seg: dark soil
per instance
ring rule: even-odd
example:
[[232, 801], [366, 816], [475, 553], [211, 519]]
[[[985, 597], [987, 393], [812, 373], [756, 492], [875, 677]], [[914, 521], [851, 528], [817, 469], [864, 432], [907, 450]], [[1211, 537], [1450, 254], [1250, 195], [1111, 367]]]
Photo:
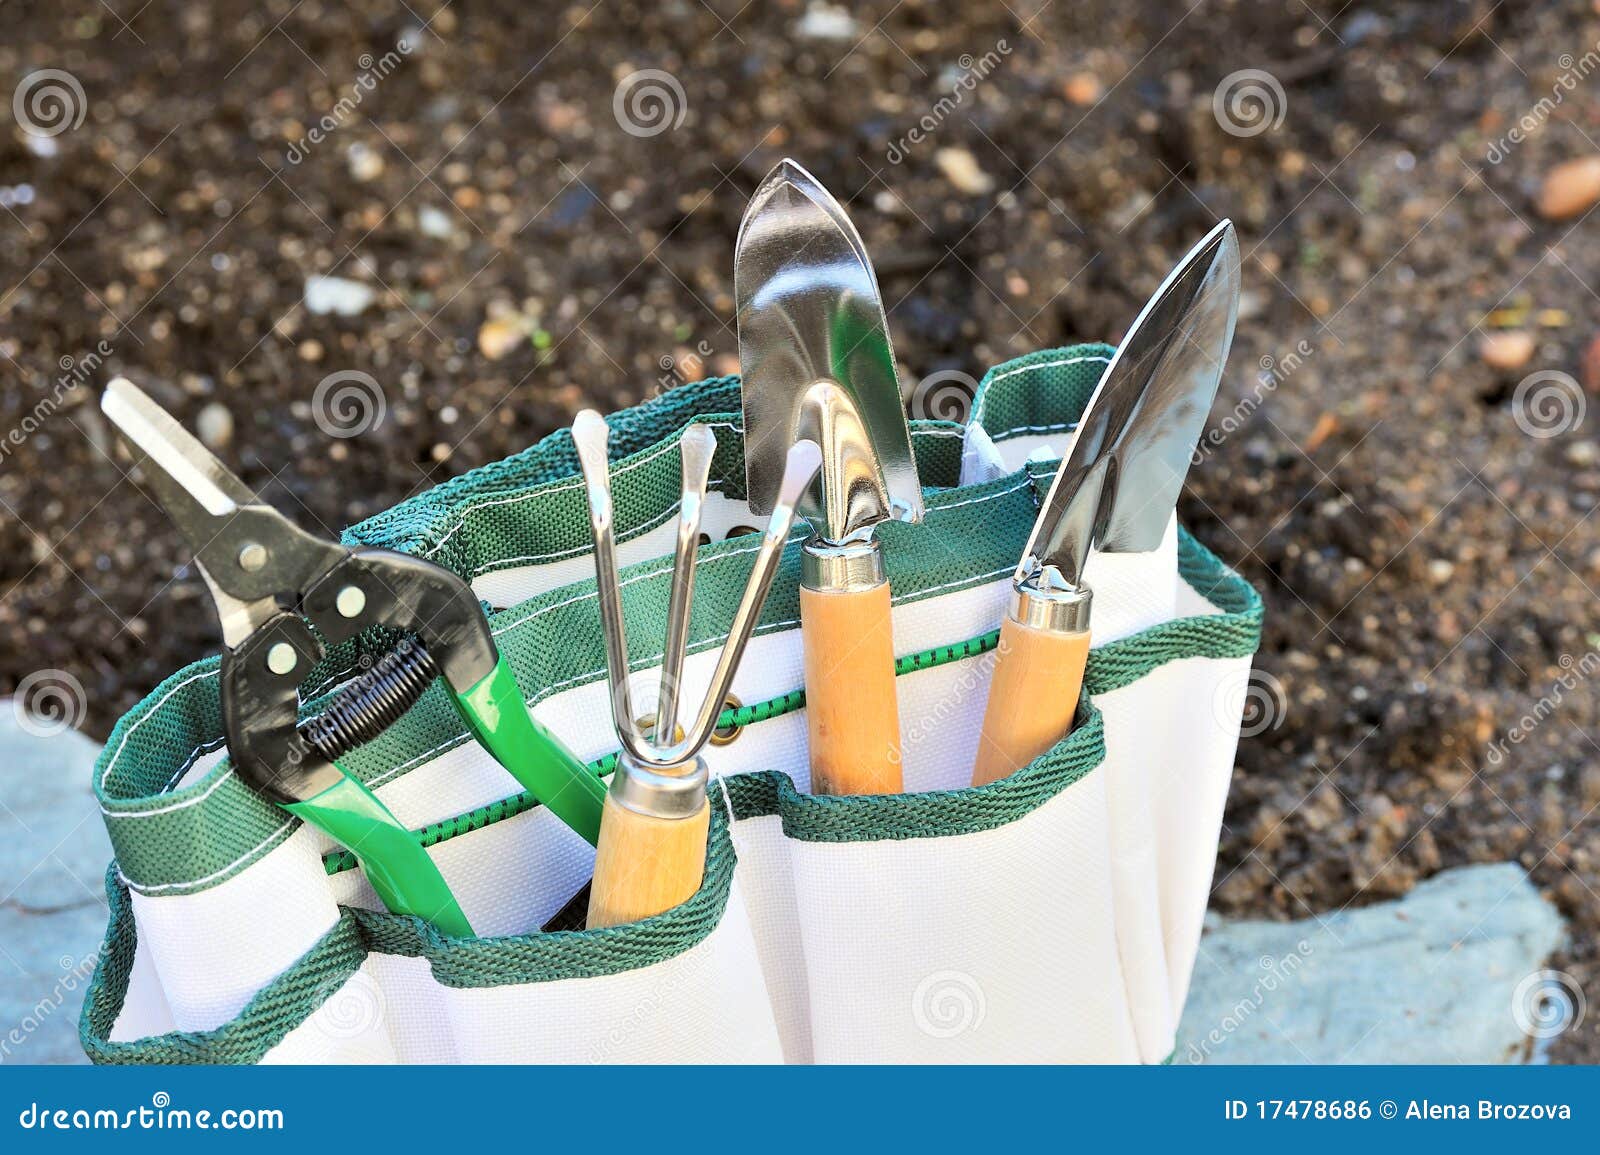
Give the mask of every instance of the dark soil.
[[[1600, 697], [1585, 683], [1600, 650], [1597, 418], [1548, 439], [1522, 432], [1517, 384], [1535, 370], [1562, 370], [1600, 389], [1600, 250], [1591, 221], [1545, 222], [1533, 209], [1541, 178], [1557, 162], [1600, 152], [1600, 75], [1583, 74], [1497, 164], [1490, 148], [1600, 44], [1600, 20], [1586, 3], [1207, 1], [1194, 8], [1149, 0], [858, 4], [848, 39], [804, 35], [802, 2], [395, 4], [278, 0], [183, 5], [9, 0], [0, 11], [0, 73], [9, 94], [37, 69], [64, 69], [82, 86], [84, 122], [42, 143], [12, 123], [0, 137], [0, 423], [16, 430], [47, 396], [61, 404], [0, 457], [0, 692], [40, 669], [65, 670], [87, 690], [86, 730], [98, 735], [167, 673], [219, 644], [209, 600], [167, 519], [127, 481], [92, 399], [111, 372], [127, 372], [192, 425], [217, 404], [233, 419], [220, 452], [271, 501], [311, 526], [338, 527], [531, 442], [589, 403], [624, 406], [658, 389], [664, 357], [685, 377], [733, 364], [731, 246], [748, 193], [773, 161], [792, 153], [847, 199], [877, 263], [908, 381], [1077, 340], [1115, 339], [1172, 262], [1222, 214], [1235, 218], [1246, 253], [1246, 308], [1215, 416], [1220, 431], [1181, 508], [1194, 532], [1262, 588], [1269, 607], [1260, 686], [1269, 708], [1241, 747], [1215, 897], [1223, 911], [1290, 918], [1389, 897], [1448, 865], [1516, 858], [1572, 921], [1574, 944], [1556, 963], [1600, 999]], [[360, 438], [330, 439], [311, 409], [317, 382], [345, 369], [368, 373], [383, 387], [387, 419]], [[613, 106], [620, 79], [641, 68], [671, 72], [685, 93], [682, 123], [649, 138], [622, 132]], [[1212, 104], [1223, 76], [1264, 69], [1282, 85], [1281, 123], [1249, 137], [1224, 132]], [[376, 291], [359, 316], [312, 315], [302, 301], [310, 275], [347, 277]], [[1484, 333], [1508, 325], [1535, 334], [1531, 360], [1498, 372], [1479, 357]], [[479, 327], [496, 317], [532, 336], [498, 360], [479, 352]], [[1600, 1060], [1600, 1013], [1557, 1043], [1558, 1060]], [[296, 143], [357, 90], [361, 101], [320, 142]], [[67, 360], [89, 366], [83, 387], [58, 388]], [[977, 172], [953, 170], [943, 149], [967, 150]], [[1506, 728], [1527, 713], [1535, 723], [1514, 743]], [[381, 66], [402, 35], [413, 50]]]

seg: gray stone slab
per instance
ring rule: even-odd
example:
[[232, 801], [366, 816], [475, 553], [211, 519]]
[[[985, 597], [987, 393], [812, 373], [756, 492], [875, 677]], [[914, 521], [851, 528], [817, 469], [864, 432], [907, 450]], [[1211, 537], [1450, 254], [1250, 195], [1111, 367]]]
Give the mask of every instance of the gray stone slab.
[[1503, 1063], [1536, 1059], [1548, 1040], [1539, 1026], [1560, 1009], [1539, 1002], [1540, 991], [1553, 992], [1553, 976], [1538, 977], [1546, 959], [1564, 942], [1564, 923], [1514, 863], [1458, 867], [1426, 880], [1401, 900], [1290, 923], [1208, 918], [1174, 1061], [1240, 1063]]
[[77, 1040], [77, 1018], [105, 929], [104, 871], [112, 855], [89, 779], [99, 745], [72, 730], [49, 733], [19, 725], [11, 701], [0, 701], [0, 1063], [60, 1063], [85, 1061]]

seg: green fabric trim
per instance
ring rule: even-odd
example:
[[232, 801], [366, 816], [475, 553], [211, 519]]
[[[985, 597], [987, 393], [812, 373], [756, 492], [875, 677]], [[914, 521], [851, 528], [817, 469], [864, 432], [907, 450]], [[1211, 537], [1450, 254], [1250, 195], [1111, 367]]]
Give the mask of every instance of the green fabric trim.
[[999, 828], [1021, 819], [1061, 793], [1100, 764], [1105, 756], [1103, 720], [1099, 711], [1086, 702], [1080, 705], [1076, 726], [1070, 735], [1037, 759], [1005, 779], [980, 787], [896, 795], [824, 796], [799, 793], [789, 775], [773, 771], [738, 775], [724, 780], [737, 819], [777, 815], [786, 836], [799, 841], [839, 843], [953, 837]]
[[1085, 408], [1115, 350], [1113, 346], [1095, 343], [1035, 352], [993, 367], [979, 383], [970, 420], [982, 427], [996, 443], [1017, 437], [1042, 435], [1072, 428]]

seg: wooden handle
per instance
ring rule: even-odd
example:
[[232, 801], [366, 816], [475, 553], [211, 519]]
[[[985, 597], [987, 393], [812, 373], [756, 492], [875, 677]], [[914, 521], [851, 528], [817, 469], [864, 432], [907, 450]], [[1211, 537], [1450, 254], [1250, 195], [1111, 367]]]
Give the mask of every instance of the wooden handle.
[[835, 795], [900, 793], [902, 789], [901, 750], [888, 582], [864, 590], [821, 591], [800, 587], [812, 793]]
[[1070, 633], [1035, 629], [1007, 617], [1002, 624], [997, 660], [991, 683], [972, 783], [979, 786], [1004, 778], [1034, 759], [1070, 732], [1080, 693], [1090, 641], [1089, 631]]
[[684, 902], [698, 890], [703, 878], [710, 810], [704, 802], [696, 813], [686, 818], [656, 818], [622, 807], [608, 794], [603, 806], [587, 925], [592, 929], [636, 921], [665, 911]]

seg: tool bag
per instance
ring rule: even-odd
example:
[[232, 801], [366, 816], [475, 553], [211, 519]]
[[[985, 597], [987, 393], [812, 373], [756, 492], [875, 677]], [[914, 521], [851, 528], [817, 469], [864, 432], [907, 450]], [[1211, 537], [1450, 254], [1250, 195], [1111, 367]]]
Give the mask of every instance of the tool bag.
[[[1034, 354], [992, 370], [980, 384], [969, 422], [915, 421], [912, 438], [928, 505], [923, 524], [879, 527], [891, 583], [906, 791], [902, 796], [810, 796], [797, 595], [799, 525], [710, 747], [712, 818], [703, 885], [684, 905], [637, 923], [603, 929], [544, 929], [589, 878], [594, 850], [529, 798], [469, 735], [439, 687], [346, 762], [427, 845], [481, 938], [447, 939], [416, 918], [384, 912], [350, 854], [250, 790], [228, 769], [213, 658], [176, 673], [118, 723], [94, 772], [113, 847], [108, 935], [82, 1016], [82, 1041], [95, 1062], [1161, 1062], [1171, 1054], [1198, 943], [1262, 608], [1252, 588], [1174, 524], [1160, 551], [1094, 559], [1095, 636], [1074, 732], [1014, 776], [981, 788], [968, 787], [1010, 577], [1068, 435], [1113, 352], [1097, 344]], [[345, 540], [420, 553], [469, 578], [535, 715], [605, 773], [616, 751], [583, 493], [570, 435], [560, 431], [510, 459], [457, 478], [349, 530]], [[640, 692], [653, 685], [667, 598], [679, 472], [676, 436], [687, 422], [707, 423], [719, 438], [699, 557], [685, 700], [703, 692], [756, 549], [744, 486], [738, 379], [718, 378], [679, 388], [612, 418], [614, 487], [633, 668]], [[396, 641], [376, 634], [333, 649], [302, 690], [306, 713]]]

